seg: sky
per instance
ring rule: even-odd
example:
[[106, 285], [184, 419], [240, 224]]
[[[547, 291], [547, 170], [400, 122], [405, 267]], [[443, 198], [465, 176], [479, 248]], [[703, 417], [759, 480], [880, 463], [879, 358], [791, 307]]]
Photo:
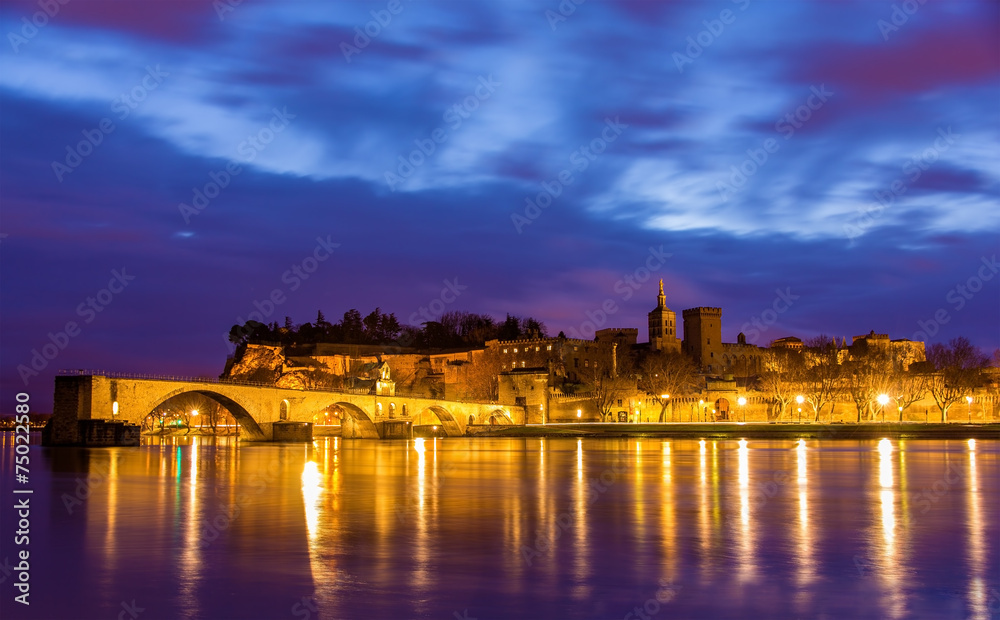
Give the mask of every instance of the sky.
[[321, 310], [333, 321], [349, 309], [393, 311], [402, 323], [417, 324], [451, 310], [535, 316], [554, 333], [590, 338], [600, 327], [638, 327], [642, 342], [662, 277], [669, 308], [721, 307], [725, 342], [742, 333], [762, 347], [777, 337], [880, 333], [934, 343], [965, 335], [989, 353], [1000, 346], [1000, 199], [1000, 3], [966, 1], [855, 2], [574, 0], [476, 2], [404, 0], [299, 3], [259, 0], [5, 1], [0, 8], [0, 304], [0, 385], [6, 410], [16, 392], [27, 391], [40, 412], [51, 406], [55, 372], [67, 368], [216, 377], [225, 365], [229, 327], [248, 318], [304, 323]]

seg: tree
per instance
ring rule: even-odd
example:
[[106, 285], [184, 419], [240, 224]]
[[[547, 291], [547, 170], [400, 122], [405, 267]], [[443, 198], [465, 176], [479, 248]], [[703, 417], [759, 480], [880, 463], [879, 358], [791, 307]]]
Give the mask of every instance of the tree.
[[803, 395], [806, 401], [813, 407], [816, 421], [818, 421], [823, 408], [828, 403], [835, 401], [839, 388], [839, 384], [842, 374], [837, 347], [833, 339], [825, 335], [821, 335], [807, 342], [803, 355], [805, 362], [805, 369], [801, 385]]
[[928, 388], [941, 412], [941, 421], [946, 423], [948, 411], [951, 406], [965, 397], [982, 382], [981, 373], [988, 364], [990, 359], [977, 347], [973, 346], [966, 337], [952, 339], [947, 345], [936, 343], [927, 351], [927, 361], [933, 373], [928, 375]]
[[546, 329], [544, 324], [531, 317], [528, 317], [522, 320], [521, 331], [524, 337], [537, 339], [546, 337]]
[[342, 337], [344, 342], [350, 344], [360, 344], [364, 342], [365, 334], [363, 320], [359, 311], [355, 309], [350, 309], [344, 313], [340, 326], [342, 331]]
[[870, 419], [875, 416], [873, 405], [878, 395], [886, 393], [889, 389], [893, 367], [891, 357], [885, 348], [877, 346], [869, 346], [866, 340], [862, 340], [852, 349], [850, 359], [842, 366], [845, 390], [856, 406], [858, 423], [864, 418]]
[[328, 341], [330, 335], [330, 330], [332, 326], [327, 320], [322, 310], [319, 310], [314, 325], [319, 341]]
[[928, 388], [928, 375], [909, 370], [896, 369], [893, 374], [891, 385], [891, 392], [897, 404], [900, 423], [906, 409], [915, 403], [924, 398]]
[[618, 400], [623, 398], [635, 390], [636, 385], [634, 377], [619, 375], [615, 370], [607, 365], [603, 366], [596, 362], [588, 368], [587, 381], [590, 386], [590, 396], [604, 420], [610, 419]]
[[255, 333], [267, 329], [264, 324], [254, 320], [249, 320], [243, 325], [234, 324], [231, 328], [228, 337], [230, 342], [237, 346], [246, 343]]
[[517, 317], [513, 316], [508, 313], [504, 322], [500, 325], [497, 335], [498, 339], [506, 341], [515, 340], [521, 337], [521, 329], [520, 322]]
[[770, 396], [774, 401], [777, 414], [770, 419], [783, 417], [789, 404], [793, 402], [798, 392], [798, 387], [803, 378], [804, 366], [802, 355], [797, 352], [785, 349], [767, 349], [762, 352], [761, 361], [761, 370], [758, 377], [759, 389]]
[[[639, 375], [639, 388], [661, 402], [661, 409], [658, 421], [665, 422], [667, 405], [672, 399], [693, 393], [696, 389], [696, 383], [699, 377], [697, 366], [691, 358], [682, 353], [657, 351], [646, 356], [641, 365], [641, 371]], [[674, 408], [671, 406], [671, 421], [675, 421], [674, 416]]]

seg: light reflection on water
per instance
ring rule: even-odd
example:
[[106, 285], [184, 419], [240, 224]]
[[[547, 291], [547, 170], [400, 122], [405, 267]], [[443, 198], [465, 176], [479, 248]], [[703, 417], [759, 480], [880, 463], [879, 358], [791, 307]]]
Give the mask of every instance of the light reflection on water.
[[[662, 617], [933, 617], [986, 618], [1000, 609], [1000, 587], [997, 516], [1000, 512], [1000, 441], [776, 441], [620, 439], [421, 439], [385, 442], [323, 438], [306, 445], [239, 445], [231, 439], [163, 438], [138, 448], [32, 450], [34, 495], [32, 557], [37, 559], [32, 617], [115, 617], [123, 600], [148, 609], [146, 617], [302, 618], [385, 617], [496, 617], [622, 617], [655, 596], [666, 583], [675, 591]], [[4, 468], [12, 469], [13, 447], [6, 433], [2, 440]], [[82, 493], [86, 496], [69, 510], [65, 499]], [[20, 617], [5, 599], [3, 617]]]

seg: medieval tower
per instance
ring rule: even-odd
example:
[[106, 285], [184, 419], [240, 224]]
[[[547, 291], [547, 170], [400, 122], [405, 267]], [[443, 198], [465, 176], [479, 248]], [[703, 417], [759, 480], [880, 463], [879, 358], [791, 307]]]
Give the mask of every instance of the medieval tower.
[[649, 340], [652, 350], [657, 351], [679, 352], [681, 348], [681, 343], [677, 336], [676, 313], [666, 307], [662, 278], [659, 283], [659, 292], [657, 300], [657, 307], [648, 313]]
[[721, 308], [711, 307], [699, 307], [683, 310], [684, 330], [683, 344], [685, 353], [689, 355], [708, 372], [721, 372], [724, 365], [722, 357], [723, 347], [721, 340]]

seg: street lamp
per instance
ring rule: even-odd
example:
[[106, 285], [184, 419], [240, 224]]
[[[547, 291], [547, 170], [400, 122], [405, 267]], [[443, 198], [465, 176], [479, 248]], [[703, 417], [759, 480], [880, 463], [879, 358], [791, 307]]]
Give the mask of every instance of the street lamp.
[[795, 399], [798, 405], [797, 412], [798, 410], [798, 423], [801, 424], [801, 406], [804, 401], [804, 397], [802, 395], [798, 395]]
[[195, 410], [192, 410], [191, 415], [192, 418], [195, 417], [199, 415], [199, 411], [197, 409], [193, 409]]
[[880, 404], [881, 408], [882, 421], [884, 424], [884, 406], [889, 402], [889, 397], [885, 394], [880, 394], [876, 400]]
[[746, 419], [745, 418], [745, 406], [747, 401], [746, 398], [741, 396], [742, 397], [739, 397], [737, 402], [741, 409], [743, 421], [745, 424]]
[[[666, 405], [666, 401], [670, 398], [670, 394], [661, 394], [660, 397], [661, 399], [664, 412], [665, 412]], [[671, 416], [672, 420], [670, 421], [673, 421], [673, 411]], [[665, 422], [665, 417], [663, 421]]]
[[971, 404], [973, 401], [973, 397], [971, 396], [965, 396], [968, 406], [967, 412], [968, 418], [969, 423], [971, 424]]
[[582, 417], [582, 411], [583, 410], [579, 409], [577, 411], [577, 417], [578, 419]]
[[699, 403], [699, 422], [703, 422], [704, 412], [704, 400], [700, 398]]

